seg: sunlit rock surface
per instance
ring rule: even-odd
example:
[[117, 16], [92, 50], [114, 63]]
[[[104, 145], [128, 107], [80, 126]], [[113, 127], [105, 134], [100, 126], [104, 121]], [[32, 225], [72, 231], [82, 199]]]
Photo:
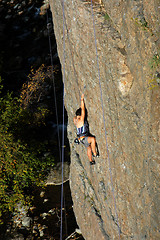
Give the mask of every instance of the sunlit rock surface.
[[[70, 142], [71, 152], [70, 183], [76, 218], [85, 240], [122, 239], [134, 239], [138, 240], [149, 239], [160, 239], [159, 224], [159, 207], [160, 203], [158, 198], [159, 176], [160, 144], [160, 88], [156, 74], [160, 72], [160, 41], [159, 37], [160, 27], [159, 21], [160, 13], [160, 2], [155, 0], [129, 1], [112, 0], [93, 1], [93, 7], [98, 58], [105, 124], [104, 123], [95, 44], [92, 13], [90, 1], [70, 0], [64, 2], [64, 15], [62, 1], [56, 0], [50, 0], [55, 32], [63, 74], [65, 74], [65, 105], [68, 115], [68, 137]], [[84, 92], [90, 130], [96, 137], [99, 149], [100, 156], [96, 161], [96, 165], [90, 166], [84, 146], [77, 146], [73, 143], [75, 136], [75, 128], [73, 124], [73, 118], [75, 111], [80, 106], [80, 94]], [[63, 37], [63, 26], [65, 30], [65, 36]], [[65, 39], [65, 55], [63, 49]], [[106, 153], [108, 145], [109, 154]], [[65, 68], [63, 66], [65, 57]]]

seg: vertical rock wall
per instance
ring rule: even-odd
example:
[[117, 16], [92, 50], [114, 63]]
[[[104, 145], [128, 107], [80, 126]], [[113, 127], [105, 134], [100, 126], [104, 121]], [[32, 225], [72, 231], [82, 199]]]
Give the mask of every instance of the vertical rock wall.
[[[134, 239], [138, 240], [149, 239], [160, 239], [158, 214], [159, 204], [158, 192], [159, 178], [160, 142], [160, 88], [159, 83], [160, 61], [160, 45], [159, 32], [160, 2], [156, 0], [127, 1], [119, 0], [113, 0], [93, 1], [93, 6], [99, 65], [105, 123], [104, 127], [103, 115], [94, 38], [93, 21], [91, 11], [90, 1], [68, 0], [64, 2], [65, 52], [65, 105], [68, 115], [68, 137], [70, 142], [71, 156], [70, 183], [76, 218], [85, 240], [122, 239]], [[96, 159], [96, 165], [90, 166], [84, 146], [75, 146], [73, 142], [75, 137], [75, 129], [72, 121], [74, 114], [80, 103], [80, 94], [84, 92], [90, 130], [96, 137], [101, 158]], [[55, 32], [60, 60], [63, 67], [63, 20], [62, 1], [56, 0], [50, 0]], [[105, 126], [107, 134], [107, 144], [110, 151], [107, 155], [105, 132]]]

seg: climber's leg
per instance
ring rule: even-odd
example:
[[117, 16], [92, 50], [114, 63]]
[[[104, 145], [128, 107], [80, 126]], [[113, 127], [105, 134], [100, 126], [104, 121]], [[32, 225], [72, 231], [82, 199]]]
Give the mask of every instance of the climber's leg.
[[87, 140], [88, 140], [88, 144], [89, 143], [91, 147], [91, 151], [92, 151], [95, 157], [97, 155], [96, 148], [96, 141], [95, 137], [89, 136]]
[[92, 162], [92, 152], [90, 144], [87, 148], [87, 154], [90, 162]]

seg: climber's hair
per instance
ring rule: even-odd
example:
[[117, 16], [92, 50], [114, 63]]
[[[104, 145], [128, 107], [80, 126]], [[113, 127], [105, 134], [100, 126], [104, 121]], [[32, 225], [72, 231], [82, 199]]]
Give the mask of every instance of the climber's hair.
[[76, 110], [76, 116], [81, 116], [81, 108], [80, 108]]

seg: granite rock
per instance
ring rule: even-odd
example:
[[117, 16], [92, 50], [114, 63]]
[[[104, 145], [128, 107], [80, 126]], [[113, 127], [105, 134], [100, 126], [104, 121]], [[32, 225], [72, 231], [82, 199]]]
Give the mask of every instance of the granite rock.
[[[93, 8], [98, 60], [96, 56], [96, 52], [92, 13], [90, 1], [70, 0], [64, 2], [64, 15], [62, 1], [50, 0], [54, 26], [59, 56], [62, 66], [65, 94], [65, 105], [68, 115], [68, 135], [71, 151], [70, 184], [73, 201], [73, 206], [77, 222], [86, 240], [121, 239], [160, 239], [159, 224], [160, 220], [158, 215], [159, 201], [158, 195], [159, 181], [160, 139], [160, 98], [158, 82], [154, 76], [156, 72], [160, 73], [160, 41], [159, 37], [160, 27], [159, 23], [160, 11], [159, 1], [150, 0], [131, 1], [113, 0], [93, 1]], [[84, 93], [91, 133], [96, 136], [100, 154], [95, 165], [90, 166], [84, 146], [74, 145], [75, 129], [73, 122], [73, 116], [80, 103], [80, 94]], [[63, 27], [65, 31], [63, 36]]]

